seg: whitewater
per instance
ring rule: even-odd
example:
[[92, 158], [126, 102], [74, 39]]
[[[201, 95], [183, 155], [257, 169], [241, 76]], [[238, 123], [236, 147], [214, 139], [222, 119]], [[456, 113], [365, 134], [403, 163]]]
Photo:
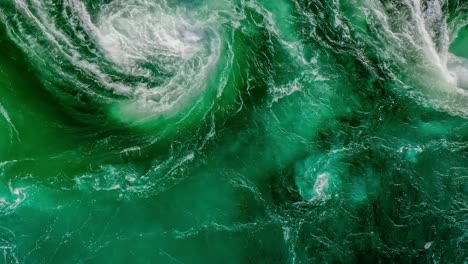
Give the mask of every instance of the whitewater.
[[195, 0], [4, 0], [0, 2], [0, 234], [0, 249], [5, 263], [50, 262], [123, 263], [127, 262], [190, 263], [363, 263], [386, 262], [463, 263], [468, 258], [467, 245], [468, 101], [468, 2], [461, 0]]

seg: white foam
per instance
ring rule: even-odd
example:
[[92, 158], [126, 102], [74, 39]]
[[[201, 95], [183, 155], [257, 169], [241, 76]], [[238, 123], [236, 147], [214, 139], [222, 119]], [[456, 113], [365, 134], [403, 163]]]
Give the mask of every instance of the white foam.
[[[423, 46], [421, 47], [427, 58], [436, 66], [447, 81], [453, 84], [456, 81], [447, 69], [447, 64], [448, 44], [449, 46], [447, 31], [447, 24], [442, 22], [445, 19], [441, 9], [441, 3], [437, 0], [433, 0], [428, 6], [427, 10], [423, 13], [420, 0], [407, 0], [408, 4], [411, 8], [413, 13], [413, 17], [419, 36], [422, 41]], [[440, 46], [439, 50], [436, 49], [436, 44], [434, 40], [434, 34], [432, 30], [436, 27], [437, 23], [441, 24], [437, 28], [441, 31], [439, 40]]]
[[326, 197], [326, 193], [325, 192], [327, 189], [329, 185], [329, 180], [330, 174], [325, 172], [318, 175], [317, 177], [313, 189], [314, 187], [314, 192], [315, 194], [314, 199], [323, 199]]
[[[14, 125], [6, 109], [0, 104], [0, 113], [2, 117], [3, 115], [4, 120], [7, 122], [9, 130], [10, 138], [11, 141], [14, 134], [19, 141], [19, 133], [15, 126]], [[1, 162], [0, 165], [1, 167]]]
[[[460, 28], [459, 25], [448, 24], [448, 19], [442, 8], [447, 4], [447, 0], [427, 0], [423, 4], [421, 0], [407, 0], [403, 2], [407, 8], [401, 6], [397, 7], [391, 3], [381, 4], [370, 0], [366, 3], [371, 7], [367, 12], [374, 14], [371, 18], [379, 22], [383, 34], [378, 34], [384, 44], [379, 51], [385, 57], [399, 64], [400, 69], [406, 69], [407, 78], [412, 82], [402, 82], [409, 90], [409, 94], [417, 99], [424, 105], [428, 105], [455, 115], [468, 116], [468, 107], [467, 78], [468, 65], [463, 58], [459, 58], [449, 52], [449, 48], [453, 37]], [[394, 76], [398, 76], [402, 73], [398, 71]], [[368, 23], [374, 23], [374, 20]]]
[[427, 242], [426, 244], [425, 242], [424, 249], [428, 250], [426, 249], [428, 249], [432, 246], [432, 242]]
[[458, 57], [452, 54], [449, 54], [447, 65], [447, 67], [452, 75], [455, 80], [456, 78], [456, 82], [457, 86], [468, 91], [468, 60], [464, 58]]
[[[64, 9], [61, 14], [67, 19], [67, 25], [58, 25], [56, 19], [51, 16], [50, 9], [56, 8], [53, 0], [38, 1], [15, 0], [18, 10], [23, 13], [51, 45], [51, 57], [43, 60], [54, 60], [53, 56], [67, 61], [100, 85], [116, 94], [127, 97], [130, 101], [124, 105], [124, 112], [135, 112], [146, 118], [151, 118], [164, 114], [174, 113], [192, 103], [206, 88], [206, 78], [220, 58], [221, 40], [217, 32], [215, 23], [210, 19], [197, 21], [189, 11], [173, 6], [169, 7], [164, 1], [132, 0], [117, 0], [101, 5], [97, 12], [90, 13], [82, 0], [64, 0]], [[28, 36], [20, 21], [18, 21], [19, 29], [25, 32], [15, 39], [39, 58], [44, 55], [35, 54], [35, 47], [43, 48], [37, 38]], [[94, 57], [86, 57], [80, 47], [84, 43], [78, 43], [62, 29], [71, 30], [82, 41], [94, 41], [93, 46], [89, 51], [93, 53]], [[77, 80], [77, 87], [92, 95], [94, 88]], [[65, 79], [76, 79], [61, 70], [62, 66], [57, 60], [56, 70]], [[131, 78], [138, 81], [125, 82]], [[122, 76], [116, 79], [115, 72]]]
[[69, 0], [89, 35], [93, 37], [104, 55], [126, 75], [154, 78], [148, 69], [140, 66], [144, 64], [151, 64], [155, 65], [171, 77], [158, 87], [149, 87], [143, 82], [129, 88], [101, 78], [101, 82], [118, 93], [132, 96], [136, 101], [129, 106], [130, 110], [147, 113], [156, 112], [166, 112], [178, 106], [184, 105], [190, 96], [196, 96], [197, 92], [201, 90], [209, 67], [213, 66], [219, 58], [220, 43], [219, 39], [209, 39], [217, 37], [209, 26], [199, 22], [190, 20], [184, 11], [170, 9], [162, 3], [157, 3], [146, 1], [115, 1], [108, 5], [102, 7], [94, 24], [83, 3], [77, 0]]

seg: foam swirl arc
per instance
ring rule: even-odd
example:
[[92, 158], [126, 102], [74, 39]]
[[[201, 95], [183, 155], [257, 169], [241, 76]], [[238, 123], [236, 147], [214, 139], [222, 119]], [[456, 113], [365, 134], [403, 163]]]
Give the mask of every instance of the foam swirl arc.
[[[177, 123], [187, 118], [192, 113], [206, 112], [220, 96], [224, 87], [219, 82], [227, 72], [219, 63], [227, 63], [232, 60], [233, 53], [222, 51], [228, 47], [223, 41], [222, 28], [209, 17], [200, 18], [185, 8], [172, 7], [167, 4], [140, 0], [128, 1], [115, 1], [97, 6], [88, 5], [79, 0], [65, 0], [62, 5], [56, 4], [52, 0], [38, 1], [15, 0], [15, 8], [28, 17], [27, 21], [20, 21], [18, 17], [3, 19], [9, 27], [9, 32], [13, 39], [22, 47], [41, 73], [45, 86], [65, 104], [85, 108], [89, 106], [89, 101], [99, 103], [114, 120], [129, 125], [158, 126], [162, 120], [175, 119]], [[44, 58], [43, 54], [51, 55]]]

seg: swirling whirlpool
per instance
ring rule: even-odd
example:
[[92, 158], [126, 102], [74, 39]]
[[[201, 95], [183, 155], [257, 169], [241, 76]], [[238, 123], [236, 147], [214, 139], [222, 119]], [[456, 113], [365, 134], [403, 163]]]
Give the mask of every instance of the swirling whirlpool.
[[462, 0], [63, 0], [1, 0], [0, 5], [0, 199], [0, 249], [7, 263], [33, 262], [87, 262], [228, 263], [340, 263], [413, 262], [458, 263], [468, 260], [466, 214], [468, 190], [468, 1]]
[[99, 4], [71, 0], [62, 2], [52, 1], [15, 1], [13, 8], [20, 14], [13, 17], [4, 17], [10, 36], [26, 52], [37, 68], [47, 88], [70, 106], [89, 107], [89, 102], [107, 106], [109, 114], [117, 120], [130, 124], [150, 123], [158, 119], [169, 119], [177, 115], [181, 116], [197, 107], [201, 108], [205, 107], [222, 94], [225, 85], [222, 80], [227, 74], [219, 63], [231, 64], [234, 56], [224, 51], [226, 44], [218, 16], [224, 10], [203, 10], [199, 12], [190, 10], [190, 6], [180, 6], [159, 1], [115, 1]]

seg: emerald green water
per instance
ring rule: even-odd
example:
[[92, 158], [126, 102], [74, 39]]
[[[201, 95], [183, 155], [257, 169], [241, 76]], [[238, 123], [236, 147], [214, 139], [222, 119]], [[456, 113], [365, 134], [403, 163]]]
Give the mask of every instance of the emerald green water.
[[99, 0], [0, 0], [0, 263], [466, 263], [468, 259], [468, 2], [461, 0], [333, 0], [195, 0]]

